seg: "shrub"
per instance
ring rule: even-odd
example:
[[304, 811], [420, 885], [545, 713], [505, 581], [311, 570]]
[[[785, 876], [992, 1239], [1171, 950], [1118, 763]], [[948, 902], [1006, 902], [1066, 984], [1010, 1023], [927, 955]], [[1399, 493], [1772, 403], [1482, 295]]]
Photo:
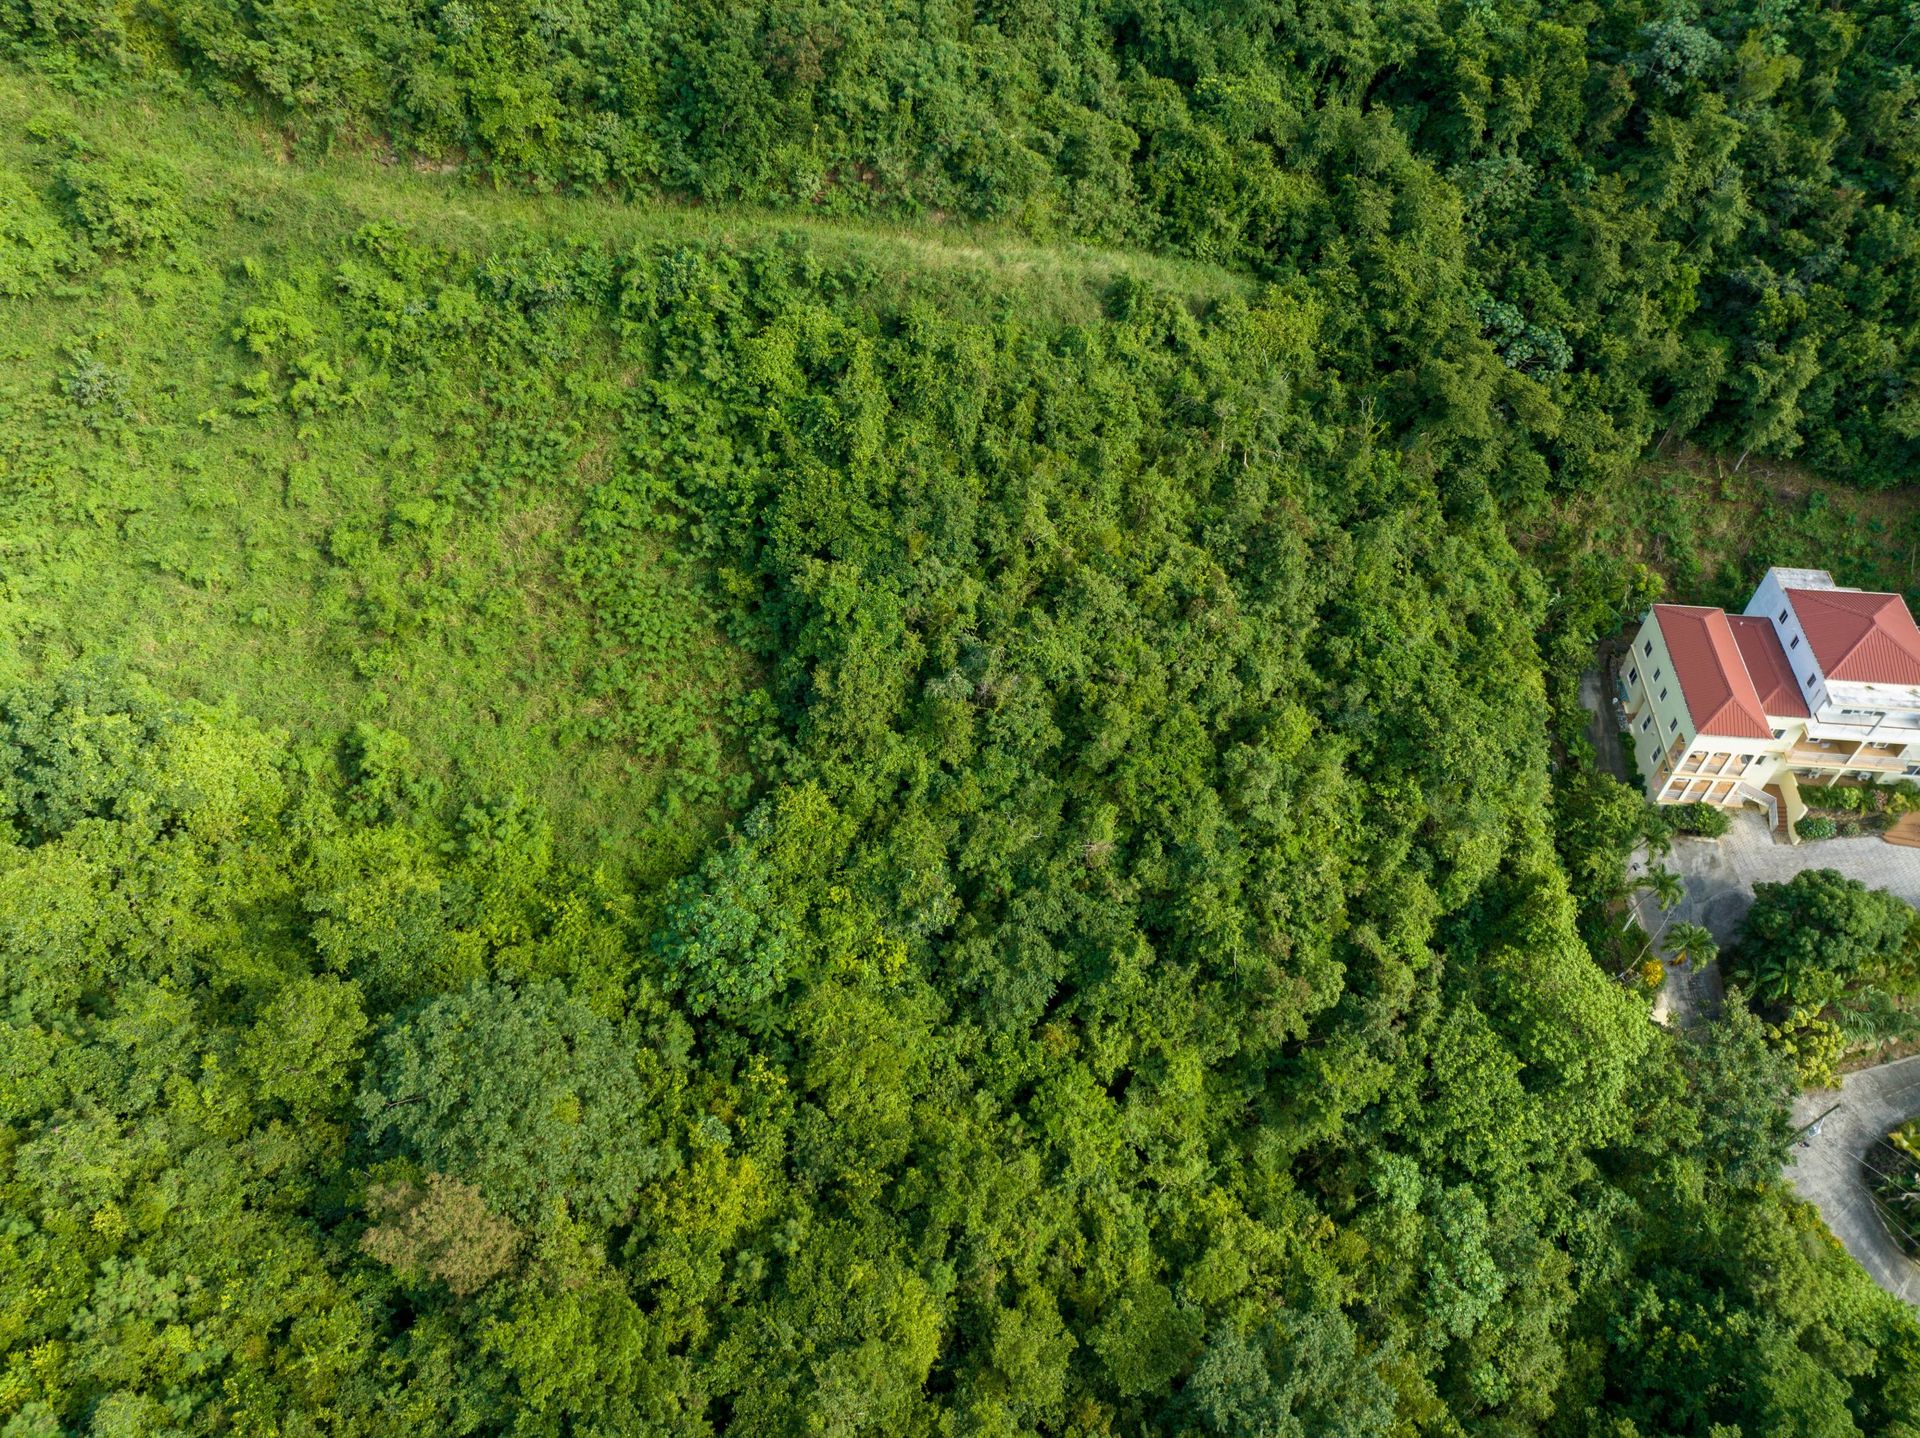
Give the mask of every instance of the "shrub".
[[1798, 837], [1804, 840], [1812, 840], [1832, 838], [1836, 835], [1837, 827], [1834, 820], [1823, 816], [1809, 815], [1796, 822], [1795, 829]]
[[1872, 806], [1873, 800], [1873, 790], [1857, 786], [1836, 786], [1824, 791], [1822, 807], [1841, 813], [1860, 813]]
[[1701, 803], [1672, 806], [1667, 815], [1668, 823], [1675, 832], [1704, 837], [1717, 838], [1727, 833], [1730, 827], [1730, 820], [1727, 814], [1718, 807]]

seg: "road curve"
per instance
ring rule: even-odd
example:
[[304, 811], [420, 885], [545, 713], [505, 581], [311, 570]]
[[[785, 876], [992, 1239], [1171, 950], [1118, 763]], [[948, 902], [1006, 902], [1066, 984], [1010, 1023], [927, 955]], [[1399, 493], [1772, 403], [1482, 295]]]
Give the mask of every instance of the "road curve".
[[1901, 1252], [1876, 1214], [1861, 1172], [1861, 1160], [1868, 1147], [1889, 1129], [1920, 1112], [1920, 1055], [1846, 1075], [1838, 1091], [1824, 1090], [1802, 1095], [1793, 1108], [1795, 1125], [1806, 1125], [1829, 1109], [1817, 1132], [1794, 1147], [1784, 1176], [1801, 1197], [1814, 1204], [1835, 1236], [1882, 1289], [1920, 1308], [1920, 1266]]

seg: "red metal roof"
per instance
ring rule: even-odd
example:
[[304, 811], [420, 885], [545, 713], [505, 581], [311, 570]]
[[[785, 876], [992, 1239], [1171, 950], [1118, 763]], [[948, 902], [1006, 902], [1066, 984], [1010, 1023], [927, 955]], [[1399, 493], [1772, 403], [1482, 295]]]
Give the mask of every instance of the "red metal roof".
[[1728, 620], [1749, 677], [1756, 691], [1763, 713], [1768, 716], [1810, 718], [1810, 713], [1772, 621], [1758, 616], [1729, 615]]
[[1724, 611], [1700, 606], [1656, 605], [1652, 607], [1697, 732], [1717, 737], [1770, 739], [1772, 730]]
[[1898, 595], [1841, 590], [1788, 589], [1787, 594], [1814, 653], [1828, 679], [1848, 682], [1920, 685], [1920, 633], [1904, 601]]

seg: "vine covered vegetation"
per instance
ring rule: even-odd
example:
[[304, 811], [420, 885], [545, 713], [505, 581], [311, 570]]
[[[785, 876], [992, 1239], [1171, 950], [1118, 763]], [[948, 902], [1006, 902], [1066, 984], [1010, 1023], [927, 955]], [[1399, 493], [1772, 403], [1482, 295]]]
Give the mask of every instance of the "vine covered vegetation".
[[[1898, 5], [1149, 7], [765, 11], [695, 6], [0, 4], [0, 1010], [0, 1434], [1563, 1435], [1567, 1438], [1920, 1433], [1920, 1330], [1779, 1186], [1792, 1076], [1746, 1011], [1675, 1034], [1596, 957], [1645, 806], [1589, 766], [1573, 685], [1593, 646], [1658, 588], [1633, 559], [1583, 548], [1565, 527], [1604, 496], [1666, 490], [1641, 464], [1662, 438], [1809, 461], [1857, 492], [1899, 484], [1915, 460], [1916, 18]], [[1892, 563], [1852, 528], [1845, 565]]]

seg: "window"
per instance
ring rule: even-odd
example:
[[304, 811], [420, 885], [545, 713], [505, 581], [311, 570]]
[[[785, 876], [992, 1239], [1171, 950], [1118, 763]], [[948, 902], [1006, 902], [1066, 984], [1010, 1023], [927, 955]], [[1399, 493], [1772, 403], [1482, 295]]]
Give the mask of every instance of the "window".
[[1628, 679], [1629, 683], [1636, 683], [1639, 678], [1637, 668], [1631, 666], [1628, 672]]
[[1742, 754], [1738, 756], [1738, 760], [1743, 768], [1751, 765], [1755, 757], [1751, 754]]
[[1795, 634], [1789, 646], [1789, 651], [1797, 650], [1801, 642], [1801, 636]]
[[1651, 729], [1653, 722], [1653, 716], [1649, 715], [1642, 720], [1641, 727], [1642, 733]]
[[1817, 671], [1809, 671], [1806, 676], [1805, 681], [1806, 686], [1811, 689], [1815, 686], [1817, 677]]
[[1665, 686], [1660, 691], [1659, 697], [1663, 702], [1667, 699], [1669, 691]]
[[1785, 624], [1788, 620], [1790, 611], [1788, 608], [1784, 608], [1779, 612], [1778, 619], [1779, 624]]
[[1670, 720], [1669, 727], [1669, 732], [1672, 733], [1677, 731], [1678, 721], [1677, 716], [1674, 719]]
[[1776, 728], [1771, 731], [1773, 738], [1777, 740], [1784, 737], [1786, 732], [1785, 730]]
[[1656, 666], [1652, 673], [1652, 680], [1657, 681], [1662, 677], [1663, 671], [1661, 667]]
[[1643, 649], [1643, 656], [1650, 657], [1653, 647], [1651, 639], [1644, 642]]

